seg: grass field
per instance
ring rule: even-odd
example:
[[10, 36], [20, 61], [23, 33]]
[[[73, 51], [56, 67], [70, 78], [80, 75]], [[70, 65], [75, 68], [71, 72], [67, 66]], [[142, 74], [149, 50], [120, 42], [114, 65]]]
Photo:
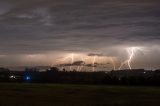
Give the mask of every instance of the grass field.
[[1, 84], [0, 85], [0, 106], [160, 106], [160, 88], [158, 87], [137, 87], [117, 86], [111, 86], [91, 85], [85, 85], [55, 84], [20, 84], [16, 83], [16, 84], [3, 83]]

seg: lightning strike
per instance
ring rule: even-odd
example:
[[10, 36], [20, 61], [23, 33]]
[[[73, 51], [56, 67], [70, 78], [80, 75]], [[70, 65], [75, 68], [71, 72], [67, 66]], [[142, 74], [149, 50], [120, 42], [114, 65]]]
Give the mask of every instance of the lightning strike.
[[132, 59], [134, 55], [137, 48], [133, 47], [128, 49], [129, 57], [128, 61], [127, 61], [129, 69], [131, 70], [132, 69], [131, 65]]
[[85, 57], [81, 55], [81, 61], [85, 62], [79, 67], [79, 71], [81, 71], [84, 67], [87, 59], [91, 59], [89, 57]]
[[116, 70], [116, 67], [115, 62], [111, 56], [110, 58], [111, 62], [113, 66], [113, 69]]
[[72, 66], [74, 62], [74, 53], [72, 53], [70, 59], [71, 57], [71, 61], [70, 72], [72, 70]]
[[121, 69], [127, 62], [127, 60], [125, 60], [125, 61], [121, 63], [120, 67], [117, 69], [121, 70]]
[[95, 69], [95, 64], [97, 56], [95, 56], [93, 57], [92, 68], [93, 66], [92, 70], [94, 73]]
[[131, 71], [132, 68], [131, 63], [133, 59], [133, 57], [135, 54], [137, 50], [141, 50], [141, 51], [143, 50], [139, 47], [129, 47], [131, 48], [127, 48], [127, 53], [128, 51], [129, 58], [123, 62], [121, 64], [119, 68], [119, 71], [126, 63]]
[[[70, 59], [71, 63], [70, 61], [70, 65], [73, 65], [74, 61], [74, 55], [76, 54], [73, 53], [71, 54], [70, 55], [58, 60], [60, 63], [65, 61], [69, 59]], [[72, 66], [69, 67], [70, 71], [72, 70]]]

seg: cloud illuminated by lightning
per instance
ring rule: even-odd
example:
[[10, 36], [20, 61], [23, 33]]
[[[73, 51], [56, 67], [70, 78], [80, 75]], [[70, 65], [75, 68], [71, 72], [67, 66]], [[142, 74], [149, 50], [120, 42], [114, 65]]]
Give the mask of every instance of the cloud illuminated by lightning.
[[[82, 54], [78, 53], [78, 54], [71, 53], [69, 54], [64, 57], [59, 59], [61, 63], [62, 62], [63, 62], [61, 65], [59, 62], [61, 68], [61, 66], [70, 66], [68, 67], [70, 71], [73, 70], [74, 67], [76, 71], [86, 70], [83, 68], [88, 68], [87, 65], [88, 64], [90, 64], [91, 69], [92, 68], [91, 70], [94, 72], [96, 69], [96, 67], [102, 67], [102, 63], [106, 61], [109, 61], [110, 61], [111, 65], [113, 66], [113, 70], [116, 70], [116, 66], [115, 57], [111, 57], [104, 56], [106, 55], [101, 56], [93, 54], [91, 55]], [[126, 66], [130, 69], [132, 69], [132, 64], [131, 64], [135, 55], [135, 52], [136, 54], [138, 50], [142, 51], [144, 50], [140, 47], [128, 47], [130, 48], [126, 48], [126, 50], [128, 54], [128, 55], [127, 59], [123, 62], [121, 64], [119, 68], [118, 68], [119, 70], [122, 69], [123, 66], [126, 65], [128, 65]], [[76, 61], [81, 61], [84, 63], [79, 64], [75, 64]], [[63, 63], [65, 62], [69, 61], [68, 62], [70, 63]], [[106, 60], [106, 57], [109, 59]], [[98, 64], [97, 62], [98, 60]]]
[[[73, 53], [72, 53], [67, 56], [61, 59], [58, 59], [58, 62], [63, 62], [69, 59], [70, 59], [71, 63], [70, 61], [71, 66], [74, 62], [74, 58], [75, 54]], [[69, 67], [70, 71], [72, 70], [72, 66]]]

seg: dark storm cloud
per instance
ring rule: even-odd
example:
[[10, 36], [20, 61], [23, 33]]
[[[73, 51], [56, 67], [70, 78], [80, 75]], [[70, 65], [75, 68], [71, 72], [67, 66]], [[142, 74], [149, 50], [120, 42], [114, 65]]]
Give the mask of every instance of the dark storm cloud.
[[86, 63], [83, 61], [76, 61], [72, 64], [75, 65], [82, 65]]
[[90, 56], [99, 56], [97, 57], [106, 56], [104, 54], [98, 53], [91, 53], [87, 55]]
[[60, 66], [78, 66], [85, 65], [85, 62], [83, 61], [76, 61], [71, 64], [67, 63], [69, 64], [66, 63], [64, 64], [60, 64]]
[[143, 1], [136, 0], [132, 1], [128, 0], [118, 0], [120, 1], [112, 0], [0, 0], [0, 52], [2, 54], [13, 54], [38, 53], [52, 51], [93, 51], [97, 50], [100, 51], [106, 49], [110, 49], [115, 46], [121, 46], [152, 45], [159, 45], [160, 38], [159, 33], [160, 35], [160, 13], [160, 0], [141, 0]]

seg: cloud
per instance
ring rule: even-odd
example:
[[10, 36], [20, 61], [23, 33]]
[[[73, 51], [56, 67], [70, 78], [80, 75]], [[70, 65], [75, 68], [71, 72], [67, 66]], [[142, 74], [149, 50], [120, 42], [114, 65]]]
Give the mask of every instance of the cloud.
[[148, 0], [138, 1], [122, 0], [118, 1], [114, 0], [73, 0], [35, 0], [23, 0], [19, 1], [13, 0], [0, 0], [0, 55], [6, 55], [37, 54], [55, 51], [58, 52], [85, 52], [86, 54], [99, 52], [103, 54], [96, 54], [98, 55], [117, 56], [121, 56], [124, 52], [124, 48], [130, 46], [144, 46], [149, 48], [160, 45], [160, 29], [159, 31], [160, 25], [160, 7], [160, 0]]
[[106, 56], [100, 53], [91, 53], [87, 55], [90, 56], [96, 56], [100, 57], [103, 56], [101, 57]]
[[82, 65], [86, 63], [83, 61], [76, 61], [72, 64], [75, 65]]

